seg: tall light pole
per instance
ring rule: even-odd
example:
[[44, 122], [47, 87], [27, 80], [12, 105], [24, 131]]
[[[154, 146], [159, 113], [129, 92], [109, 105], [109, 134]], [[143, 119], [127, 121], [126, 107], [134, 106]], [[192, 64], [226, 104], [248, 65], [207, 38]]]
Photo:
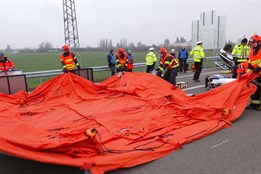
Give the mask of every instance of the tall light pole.
[[80, 47], [79, 42], [78, 30], [76, 14], [75, 1], [73, 0], [63, 0], [63, 8], [64, 26], [64, 30], [65, 44], [66, 44], [71, 48], [72, 48], [73, 51], [77, 56], [79, 60], [79, 54], [78, 52]]

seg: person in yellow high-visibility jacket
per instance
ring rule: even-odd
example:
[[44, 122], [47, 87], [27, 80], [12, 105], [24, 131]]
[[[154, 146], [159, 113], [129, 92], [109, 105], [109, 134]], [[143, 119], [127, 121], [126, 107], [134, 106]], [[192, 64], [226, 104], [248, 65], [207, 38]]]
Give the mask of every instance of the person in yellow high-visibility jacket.
[[190, 55], [193, 56], [194, 59], [195, 71], [193, 79], [196, 82], [200, 82], [199, 77], [201, 73], [203, 64], [203, 59], [205, 59], [205, 56], [204, 51], [202, 46], [203, 42], [201, 41], [199, 41], [195, 44], [198, 44], [190, 51]]
[[235, 66], [233, 72], [232, 78], [236, 78], [237, 76], [237, 67], [240, 63], [245, 62], [247, 62], [249, 58], [249, 54], [250, 50], [249, 46], [247, 44], [248, 41], [247, 38], [243, 38], [245, 39], [242, 39], [241, 44], [236, 44], [233, 49], [231, 54], [234, 58]]
[[157, 62], [157, 57], [155, 53], [154, 54], [154, 49], [152, 46], [149, 50], [149, 53], [146, 55], [145, 59], [147, 68], [146, 71], [148, 73], [150, 73], [154, 70], [156, 62]]

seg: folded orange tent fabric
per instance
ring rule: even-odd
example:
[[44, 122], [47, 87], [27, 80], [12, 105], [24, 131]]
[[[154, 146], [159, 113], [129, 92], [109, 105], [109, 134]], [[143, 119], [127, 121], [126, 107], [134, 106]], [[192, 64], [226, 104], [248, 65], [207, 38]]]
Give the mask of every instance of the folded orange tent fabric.
[[[187, 93], [177, 88], [173, 88], [171, 84], [157, 77], [147, 73], [125, 73], [118, 79], [116, 75], [97, 85], [92, 82], [70, 73], [59, 76], [43, 84], [29, 94], [22, 92], [11, 95], [0, 94], [0, 151], [19, 157], [47, 163], [59, 164], [89, 169], [96, 174], [120, 168], [130, 167], [151, 161], [164, 156], [180, 147], [184, 144], [208, 135], [220, 129], [230, 125], [235, 120], [240, 117], [256, 87], [248, 82], [255, 75], [249, 75], [250, 79], [232, 82], [202, 94], [187, 97]], [[93, 134], [87, 134], [91, 129]]]

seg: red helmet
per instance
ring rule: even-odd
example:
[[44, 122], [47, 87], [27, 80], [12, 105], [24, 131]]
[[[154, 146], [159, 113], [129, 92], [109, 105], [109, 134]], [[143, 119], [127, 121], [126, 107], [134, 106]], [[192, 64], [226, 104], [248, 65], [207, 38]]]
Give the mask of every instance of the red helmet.
[[65, 51], [69, 51], [69, 49], [70, 49], [68, 45], [66, 45], [66, 44], [62, 46], [62, 50]]
[[124, 53], [124, 49], [123, 48], [119, 48], [118, 51], [119, 54]]
[[249, 43], [250, 45], [256, 42], [259, 43], [261, 40], [261, 36], [254, 34], [256, 35], [251, 36], [250, 40], [249, 38]]
[[159, 50], [160, 54], [168, 53], [167, 52], [166, 48], [160, 48], [160, 52]]

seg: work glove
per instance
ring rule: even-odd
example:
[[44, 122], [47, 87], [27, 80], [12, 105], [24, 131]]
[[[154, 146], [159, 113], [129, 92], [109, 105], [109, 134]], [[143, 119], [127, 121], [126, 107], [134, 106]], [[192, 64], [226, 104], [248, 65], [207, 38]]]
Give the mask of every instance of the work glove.
[[10, 67], [8, 71], [11, 72], [14, 70], [11, 68]]
[[259, 72], [261, 69], [258, 65], [257, 67], [253, 69], [254, 74], [255, 73], [259, 73]]
[[77, 66], [78, 70], [82, 69], [81, 68], [80, 65]]
[[65, 67], [63, 70], [64, 73], [68, 73], [68, 71]]
[[125, 69], [121, 66], [117, 69], [119, 69], [119, 71], [123, 72], [124, 70]]
[[158, 71], [161, 69], [157, 68], [154, 70]]
[[158, 70], [156, 74], [157, 76], [161, 77], [162, 71], [160, 70]]

